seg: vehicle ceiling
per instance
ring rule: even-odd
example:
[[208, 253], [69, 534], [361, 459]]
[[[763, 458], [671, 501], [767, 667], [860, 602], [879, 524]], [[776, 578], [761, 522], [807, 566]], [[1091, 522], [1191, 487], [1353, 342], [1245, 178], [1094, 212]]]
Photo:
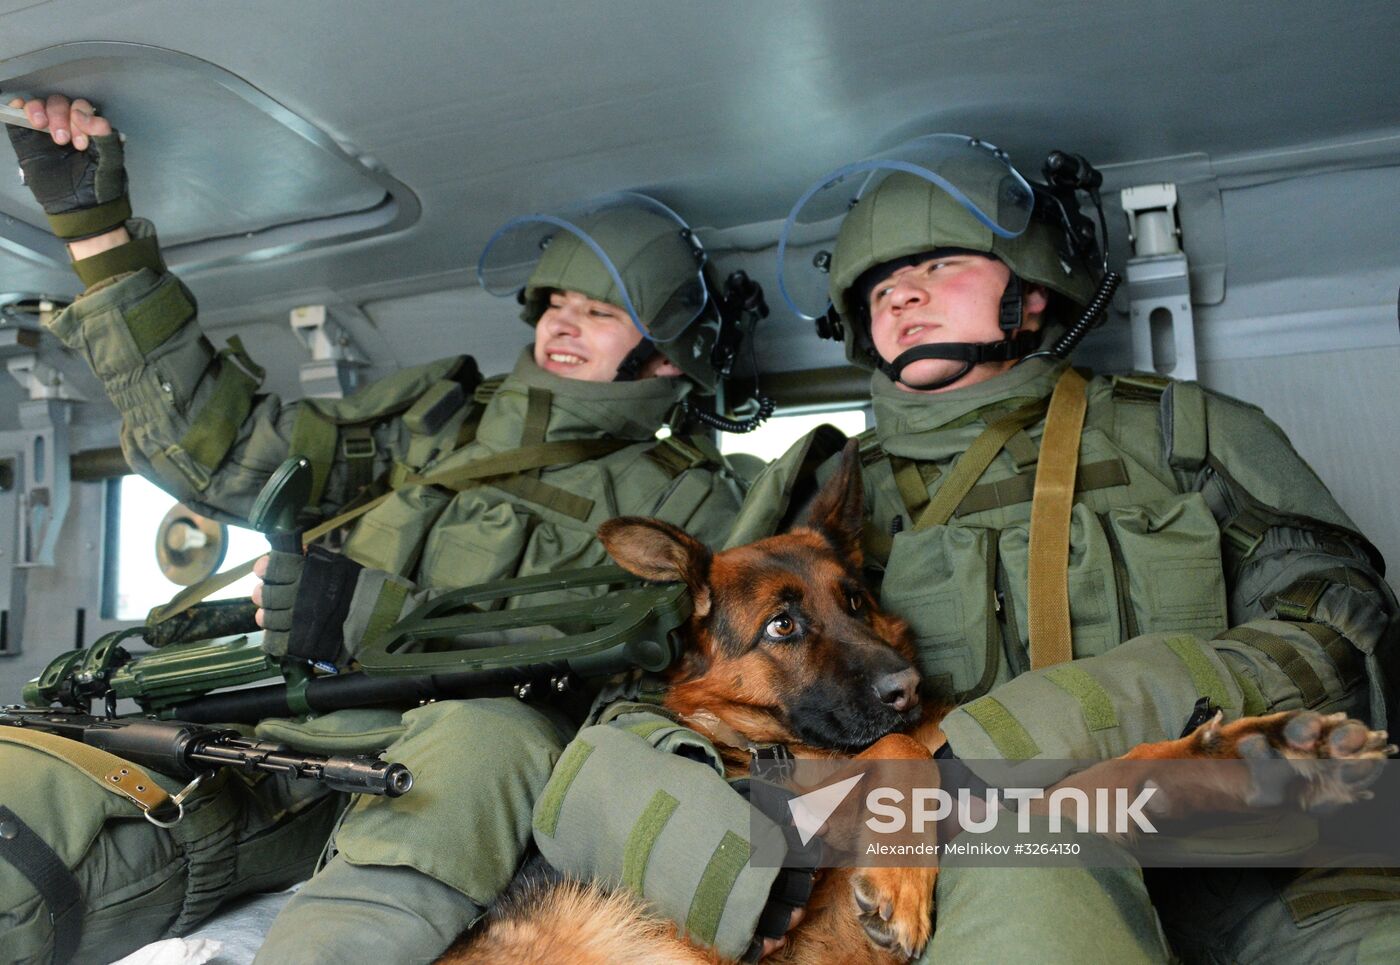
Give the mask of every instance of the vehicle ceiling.
[[[193, 4], [185, 0], [0, 0], [0, 91], [41, 83], [94, 98], [127, 134], [135, 207], [160, 221], [175, 265], [197, 294], [207, 325], [266, 331], [269, 346], [285, 339], [290, 364], [272, 360], [271, 384], [292, 390], [297, 356], [285, 315], [296, 304], [328, 303], [380, 369], [474, 348], [487, 369], [508, 365], [524, 335], [510, 305], [473, 290], [475, 261], [492, 231], [509, 217], [620, 189], [646, 190], [687, 214], [723, 264], [744, 264], [767, 283], [774, 314], [764, 340], [768, 368], [836, 365], [840, 350], [806, 336], [807, 327], [783, 309], [765, 267], [787, 208], [812, 179], [839, 164], [920, 133], [953, 129], [1002, 145], [1032, 175], [1052, 146], [1077, 151], [1110, 169], [1162, 158], [1212, 166], [1217, 175], [1271, 169], [1284, 157], [1322, 168], [1339, 160], [1364, 168], [1380, 154], [1393, 166], [1400, 129], [1400, 3], [1378, 0], [1316, 4], [1203, 0], [955, 0], [866, 3], [832, 0], [674, 3], [622, 0], [565, 5], [553, 0], [465, 3], [455, 0], [258, 0]], [[38, 212], [11, 181], [0, 186], [0, 293], [71, 295], [77, 290], [58, 249], [33, 229]]]

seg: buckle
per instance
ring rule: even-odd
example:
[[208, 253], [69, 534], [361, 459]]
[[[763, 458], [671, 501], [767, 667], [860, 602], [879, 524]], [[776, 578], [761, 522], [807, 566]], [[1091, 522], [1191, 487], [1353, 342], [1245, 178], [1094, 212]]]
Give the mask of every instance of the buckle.
[[751, 773], [773, 783], [781, 783], [791, 779], [795, 766], [795, 758], [785, 744], [764, 744], [762, 745], [750, 745]]
[[376, 451], [372, 435], [358, 436], [344, 435], [341, 440], [341, 451], [343, 456], [348, 459], [358, 459], [373, 458]]

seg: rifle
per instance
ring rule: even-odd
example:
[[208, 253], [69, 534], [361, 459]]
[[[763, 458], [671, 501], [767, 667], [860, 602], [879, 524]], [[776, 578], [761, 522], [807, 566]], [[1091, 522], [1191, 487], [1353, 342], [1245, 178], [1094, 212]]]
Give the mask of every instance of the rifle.
[[287, 775], [293, 778], [320, 781], [334, 790], [397, 797], [412, 789], [413, 774], [402, 764], [384, 762], [368, 755], [332, 756], [298, 753], [281, 744], [245, 737], [235, 730], [146, 717], [104, 718], [58, 710], [0, 706], [0, 726], [39, 731], [83, 743], [138, 765], [187, 780], [223, 766]]
[[[448, 592], [426, 603], [358, 647], [353, 672], [293, 657], [273, 658], [245, 634], [257, 631], [251, 600], [211, 601], [182, 607], [174, 618], [106, 635], [90, 648], [63, 653], [22, 689], [26, 705], [56, 727], [82, 716], [89, 723], [77, 729], [83, 741], [116, 741], [115, 733], [142, 734], [140, 719], [117, 718], [117, 701], [129, 697], [143, 709], [145, 725], [169, 721], [186, 726], [247, 722], [360, 707], [411, 706], [427, 701], [512, 693], [520, 699], [569, 691], [578, 678], [600, 678], [636, 668], [659, 673], [678, 658], [682, 644], [677, 632], [691, 613], [691, 601], [682, 584], [650, 585], [615, 566], [598, 567], [498, 581]], [[295, 456], [282, 464], [259, 494], [248, 518], [278, 548], [300, 552], [303, 540], [295, 524], [309, 497], [312, 472], [308, 460]], [[199, 741], [200, 754], [229, 751], [241, 765], [263, 752], [220, 730], [221, 742]], [[555, 603], [507, 607], [507, 603], [544, 593], [558, 595], [595, 587], [609, 587], [608, 593]], [[181, 758], [193, 745], [165, 731], [180, 748], [155, 751], [161, 759], [188, 768], [193, 761]], [[122, 644], [141, 636], [157, 652], [136, 656]], [[106, 720], [86, 717], [95, 700], [103, 702]], [[512, 631], [525, 642], [498, 643], [496, 637]], [[261, 687], [245, 686], [278, 675], [285, 682]], [[278, 766], [294, 766], [285, 753]], [[212, 639], [242, 633], [234, 640]]]
[[[248, 632], [252, 605], [241, 600], [197, 604], [181, 626], [136, 627], [105, 635], [92, 647], [63, 654], [23, 688], [24, 703], [33, 709], [61, 705], [68, 712], [90, 713], [95, 700], [114, 719], [118, 700], [131, 698], [150, 716], [196, 724], [243, 723], [358, 707], [409, 707], [430, 700], [513, 694], [522, 699], [565, 693], [581, 680], [602, 678], [636, 668], [656, 673], [667, 668], [681, 653], [679, 630], [691, 613], [691, 599], [682, 584], [651, 585], [613, 565], [497, 581], [446, 593], [424, 604], [357, 649], [357, 670], [336, 673], [335, 668], [287, 658], [279, 663], [248, 636], [222, 640], [203, 639], [224, 632]], [[494, 610], [501, 600], [600, 586], [609, 587], [607, 594], [557, 603]], [[123, 644], [138, 636], [159, 649], [136, 656]], [[499, 643], [500, 634], [515, 631], [525, 642]], [[279, 676], [283, 682], [254, 688], [246, 685]]]

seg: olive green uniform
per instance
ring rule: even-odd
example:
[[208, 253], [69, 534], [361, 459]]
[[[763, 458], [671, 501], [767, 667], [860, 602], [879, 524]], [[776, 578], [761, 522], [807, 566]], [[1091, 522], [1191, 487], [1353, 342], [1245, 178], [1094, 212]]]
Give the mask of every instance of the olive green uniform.
[[[148, 224], [132, 221], [136, 241], [105, 261], [123, 268], [55, 319], [51, 330], [90, 364], [123, 416], [122, 447], [131, 465], [204, 513], [242, 519], [271, 472], [291, 453], [307, 455], [317, 470], [313, 502], [324, 517], [342, 508], [371, 479], [398, 484], [392, 496], [355, 522], [344, 551], [363, 566], [346, 626], [347, 660], [368, 619], [400, 612], [435, 590], [604, 562], [605, 553], [592, 535], [598, 522], [618, 514], [656, 515], [713, 540], [726, 532], [741, 498], [736, 480], [712, 457], [679, 439], [658, 443], [654, 434], [688, 387], [678, 378], [590, 384], [541, 371], [526, 352], [510, 375], [478, 387], [469, 360], [451, 359], [396, 373], [347, 399], [287, 403], [256, 390], [261, 374], [238, 346], [218, 352], [197, 327], [193, 295], [161, 266]], [[561, 715], [510, 699], [440, 702], [404, 713], [347, 710], [307, 722], [266, 721], [258, 733], [319, 753], [379, 750], [411, 767], [418, 781], [403, 799], [363, 797], [351, 804], [334, 835], [329, 863], [296, 895], [273, 928], [261, 959], [274, 962], [429, 961], [481, 912], [514, 875], [529, 839], [531, 807], [573, 728]], [[144, 943], [191, 927], [228, 896], [297, 881], [312, 871], [342, 801], [265, 780], [252, 792], [235, 776], [197, 799], [192, 818], [168, 833], [146, 825], [126, 803], [37, 751], [0, 743], [6, 773], [40, 775], [0, 795], [77, 873], [89, 911], [77, 961], [106, 961]], [[404, 482], [415, 473], [438, 473], [526, 446], [614, 441], [608, 452], [453, 490]], [[0, 927], [5, 961], [48, 962], [52, 925], [32, 885], [0, 862]], [[219, 839], [195, 861], [196, 832]], [[78, 263], [84, 278], [103, 273]]]
[[[884, 607], [910, 621], [921, 671], [932, 686], [963, 704], [943, 724], [953, 750], [963, 759], [1099, 759], [1123, 754], [1138, 743], [1178, 737], [1201, 696], [1232, 717], [1293, 708], [1345, 712], [1385, 726], [1388, 666], [1396, 657], [1384, 645], [1397, 609], [1375, 553], [1278, 428], [1255, 408], [1189, 384], [1151, 378], [1090, 380], [1070, 532], [1069, 573], [1074, 662], [1031, 672], [1027, 635], [1028, 525], [1043, 417], [1013, 436], [944, 525], [917, 525], [954, 465], [992, 420], [1049, 395], [1066, 363], [1033, 360], [985, 382], [934, 396], [907, 393], [879, 373], [872, 379], [876, 428], [861, 439], [869, 520], [864, 547]], [[949, 862], [938, 880], [939, 919], [928, 960], [1012, 960], [1031, 948], [1053, 961], [1154, 960], [1167, 955], [1142, 876], [1137, 870], [978, 869]], [[1351, 954], [1390, 948], [1395, 940], [1395, 878], [1347, 872], [1297, 880], [1254, 872], [1217, 873], [1206, 881], [1177, 882], [1164, 913], [1177, 949], [1197, 960], [1257, 960], [1277, 946], [1283, 960], [1321, 959], [1312, 952], [1341, 945]], [[809, 436], [756, 480], [729, 540], [733, 546], [770, 534], [789, 518], [800, 465], [811, 460]], [[573, 852], [539, 836], [545, 852]], [[668, 907], [683, 922], [687, 907]], [[688, 798], [705, 793], [699, 779]]]

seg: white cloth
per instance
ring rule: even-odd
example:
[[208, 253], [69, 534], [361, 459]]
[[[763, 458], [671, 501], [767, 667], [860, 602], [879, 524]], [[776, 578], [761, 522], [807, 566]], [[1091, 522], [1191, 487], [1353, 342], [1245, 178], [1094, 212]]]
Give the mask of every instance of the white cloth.
[[216, 940], [172, 938], [148, 944], [112, 965], [204, 965], [222, 950], [222, 943]]

